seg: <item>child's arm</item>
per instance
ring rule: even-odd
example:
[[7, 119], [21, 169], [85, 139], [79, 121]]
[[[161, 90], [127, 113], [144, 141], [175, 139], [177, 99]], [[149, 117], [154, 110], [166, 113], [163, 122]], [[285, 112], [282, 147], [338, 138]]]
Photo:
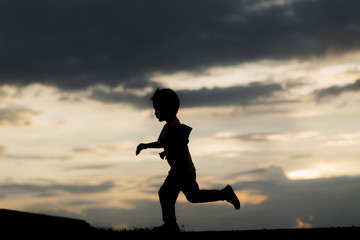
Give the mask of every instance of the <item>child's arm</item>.
[[137, 155], [143, 150], [149, 148], [163, 148], [163, 144], [158, 141], [154, 142], [148, 143], [140, 143], [137, 147], [136, 151], [136, 155]]

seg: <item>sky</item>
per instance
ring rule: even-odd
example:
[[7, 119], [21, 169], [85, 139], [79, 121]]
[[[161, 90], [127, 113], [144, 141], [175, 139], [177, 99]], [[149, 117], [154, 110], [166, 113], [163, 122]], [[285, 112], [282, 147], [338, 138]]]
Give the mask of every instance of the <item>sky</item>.
[[136, 145], [156, 140], [164, 124], [155, 119], [150, 98], [156, 88], [171, 88], [178, 93], [181, 103], [178, 116], [181, 122], [192, 127], [189, 146], [197, 171], [198, 184], [204, 189], [222, 189], [227, 183], [232, 185], [243, 206], [238, 212], [228, 203], [190, 204], [181, 193], [176, 206], [179, 225], [185, 230], [222, 230], [354, 226], [360, 226], [360, 43], [360, 2], [356, 0], [205, 0], [188, 1], [140, 0], [135, 1], [89, 0], [34, 0], [2, 0], [0, 6], [0, 208], [51, 214], [84, 219], [94, 226], [110, 226], [117, 228], [136, 226], [154, 226], [162, 224], [157, 192], [169, 170], [167, 163], [159, 158], [157, 150], [147, 150], [135, 157]]

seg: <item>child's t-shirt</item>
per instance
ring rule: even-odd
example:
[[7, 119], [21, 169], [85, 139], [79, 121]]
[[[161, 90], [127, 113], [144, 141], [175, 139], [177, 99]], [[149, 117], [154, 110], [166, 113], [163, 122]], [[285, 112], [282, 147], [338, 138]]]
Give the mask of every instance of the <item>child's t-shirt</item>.
[[175, 118], [174, 120], [165, 124], [159, 136], [158, 140], [164, 147], [164, 151], [163, 155], [165, 155], [168, 162], [171, 168], [171, 171], [181, 173], [191, 172], [194, 173], [195, 169], [188, 147], [189, 137], [192, 128], [186, 125], [180, 123], [179, 119]]

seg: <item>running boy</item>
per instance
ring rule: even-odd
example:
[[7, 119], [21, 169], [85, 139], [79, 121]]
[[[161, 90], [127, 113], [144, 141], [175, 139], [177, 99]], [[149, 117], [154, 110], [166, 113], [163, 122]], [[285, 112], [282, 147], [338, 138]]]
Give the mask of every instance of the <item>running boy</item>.
[[192, 203], [201, 203], [225, 200], [230, 203], [238, 210], [240, 209], [240, 203], [231, 186], [227, 185], [223, 190], [200, 190], [196, 178], [196, 171], [189, 152], [187, 145], [189, 141], [188, 139], [192, 128], [186, 125], [180, 123], [177, 114], [180, 104], [177, 94], [172, 89], [157, 89], [152, 98], [156, 118], [161, 122], [166, 121], [164, 126], [157, 141], [149, 143], [142, 143], [137, 146], [136, 156], [143, 150], [149, 148], [162, 148], [165, 150], [160, 153], [160, 157], [167, 160], [171, 168], [168, 175], [158, 193], [162, 210], [162, 215], [164, 223], [162, 226], [153, 228], [154, 231], [179, 232], [179, 228], [176, 221], [175, 210], [175, 204], [180, 190], [184, 193], [188, 201]]

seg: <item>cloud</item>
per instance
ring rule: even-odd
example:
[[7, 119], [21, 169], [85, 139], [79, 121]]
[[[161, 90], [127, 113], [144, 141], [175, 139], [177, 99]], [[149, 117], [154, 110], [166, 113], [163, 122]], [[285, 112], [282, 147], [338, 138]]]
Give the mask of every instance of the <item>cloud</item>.
[[150, 100], [151, 97], [153, 93], [144, 95], [138, 95], [130, 92], [122, 91], [107, 90], [100, 88], [94, 88], [91, 93], [88, 97], [90, 99], [98, 101], [105, 103], [121, 103], [130, 104], [138, 108], [145, 108], [150, 107], [152, 106]]
[[121, 85], [127, 88], [136, 88], [140, 89], [154, 85], [149, 79], [155, 72], [170, 73], [178, 71], [186, 71], [201, 72], [205, 67], [231, 65], [238, 63], [263, 59], [276, 59], [305, 58], [324, 55], [331, 49], [334, 53], [360, 49], [357, 40], [360, 36], [358, 31], [360, 19], [358, 11], [360, 4], [358, 0], [278, 1], [262, 1], [235, 0], [223, 1], [209, 0], [168, 2], [164, 1], [131, 0], [123, 1], [98, 0], [90, 1], [50, 1], [44, 0], [30, 1], [22, 0], [16, 1], [4, 0], [0, 10], [2, 43], [0, 47], [0, 84], [8, 84], [22, 86], [34, 83], [39, 83], [55, 86], [64, 90], [74, 90], [83, 89], [100, 83], [112, 87]]
[[[238, 175], [238, 180], [232, 185], [234, 189], [241, 190], [257, 190], [261, 194], [267, 196], [267, 200], [258, 205], [250, 205], [243, 209], [243, 212], [237, 216], [229, 214], [227, 222], [233, 229], [237, 226], [244, 229], [251, 228], [284, 228], [293, 227], [298, 223], [300, 218], [304, 223], [303, 228], [308, 223], [314, 227], [347, 226], [355, 225], [359, 220], [359, 211], [356, 207], [357, 203], [360, 199], [360, 194], [356, 191], [360, 182], [360, 177], [356, 176], [350, 177], [346, 176], [330, 178], [325, 178], [301, 180], [291, 180], [286, 177], [282, 168], [275, 166], [255, 169], [248, 171], [231, 174], [232, 179]], [[195, 216], [199, 212], [194, 212], [195, 215], [187, 216], [187, 220], [191, 221], [191, 217], [195, 217], [192, 221], [193, 224], [201, 219]], [[310, 215], [311, 221], [306, 221], [308, 220]], [[196, 211], [194, 207], [192, 211]]]
[[[284, 91], [281, 85], [276, 83], [262, 83], [254, 82], [248, 84], [222, 88], [204, 88], [197, 90], [180, 90], [176, 91], [179, 96], [181, 103], [181, 107], [189, 108], [194, 107], [212, 107], [233, 105], [236, 106], [244, 106], [270, 103], [274, 101], [285, 101], [287, 100], [275, 98], [276, 94]], [[95, 88], [89, 98], [106, 103], [129, 103], [139, 108], [151, 107], [150, 99], [153, 93], [151, 93], [144, 95], [137, 95], [133, 93], [121, 91], [122, 92], [110, 91], [106, 91], [99, 88]]]
[[310, 215], [308, 218], [308, 219], [310, 222], [306, 222], [301, 219], [302, 218], [298, 218], [296, 219], [296, 223], [295, 227], [298, 228], [309, 228], [313, 227], [311, 225], [311, 223], [309, 223], [313, 220], [313, 216]]
[[314, 131], [309, 131], [305, 132], [294, 132], [272, 133], [251, 133], [247, 134], [225, 133], [219, 133], [214, 136], [217, 139], [237, 139], [243, 141], [267, 142], [274, 141], [287, 141], [291, 140], [298, 139], [313, 137], [318, 135], [318, 132]]
[[113, 168], [113, 167], [117, 165], [113, 164], [93, 164], [91, 165], [83, 165], [71, 167], [68, 167], [64, 168], [64, 170], [69, 171], [87, 170], [100, 170]]
[[20, 106], [11, 106], [9, 107], [0, 109], [0, 126], [22, 127], [28, 126], [32, 124], [31, 116], [35, 116], [40, 114], [40, 112], [39, 112], [26, 107]]
[[63, 160], [67, 160], [71, 159], [71, 157], [66, 155], [31, 155], [11, 154], [7, 154], [3, 156], [5, 157], [13, 160], [58, 160], [62, 161]]
[[[272, 166], [267, 168], [254, 169], [251, 171], [240, 173], [241, 177], [238, 182], [233, 185], [234, 189], [255, 189], [268, 197], [268, 200], [257, 206], [250, 206], [253, 208], [258, 207], [259, 213], [262, 212], [262, 216], [270, 216], [263, 218], [270, 220], [279, 221], [283, 218], [294, 221], [294, 226], [298, 218], [304, 219], [311, 215], [313, 220], [311, 223], [313, 227], [328, 226], [352, 226], [358, 219], [358, 213], [352, 212], [357, 202], [360, 198], [360, 194], [354, 194], [354, 192], [360, 182], [359, 176], [347, 177], [349, 176], [343, 176], [331, 178], [322, 178], [302, 180], [291, 180], [286, 177], [281, 167]], [[334, 206], [339, 206], [335, 210]], [[272, 225], [269, 221], [267, 225]]]
[[332, 136], [328, 138], [322, 143], [324, 146], [335, 147], [339, 147], [356, 145], [360, 144], [360, 132], [353, 132], [349, 133], [338, 133], [334, 136]]
[[0, 155], [1, 157], [4, 156], [7, 150], [8, 149], [4, 146], [1, 146], [0, 144]]
[[342, 94], [350, 92], [356, 92], [360, 91], [360, 79], [352, 83], [345, 85], [339, 86], [337, 85], [322, 89], [318, 90], [317, 90], [314, 92], [316, 100], [319, 102], [323, 102], [329, 100], [330, 100], [341, 95]]
[[100, 144], [96, 146], [90, 147], [81, 147], [75, 148], [74, 147], [73, 152], [78, 153], [93, 155], [103, 156], [107, 156], [109, 151], [110, 152], [120, 149], [120, 145], [119, 144], [111, 143], [108, 144]]
[[[269, 167], [250, 169], [252, 170], [238, 172], [230, 174], [228, 177], [230, 179], [241, 178], [241, 180], [244, 176], [246, 179], [252, 178], [250, 179], [256, 179], [256, 181], [264, 180], [265, 181], [275, 181], [279, 182], [287, 179], [287, 178], [284, 173], [282, 168], [278, 166], [269, 166]], [[245, 182], [247, 181], [249, 180], [245, 180]]]
[[108, 181], [97, 184], [92, 185], [88, 184], [66, 184], [54, 182], [50, 182], [44, 181], [45, 182], [26, 183], [6, 182], [0, 183], [0, 188], [1, 192], [8, 197], [13, 195], [24, 194], [34, 194], [38, 196], [50, 196], [57, 195], [61, 192], [65, 192], [73, 194], [88, 194], [101, 192], [105, 192], [109, 190], [115, 186], [112, 182]]
[[244, 106], [256, 104], [264, 104], [275, 95], [275, 93], [283, 91], [283, 89], [280, 84], [273, 83], [263, 84], [254, 82], [244, 86], [237, 86], [222, 88], [214, 88], [210, 89], [206, 88], [203, 88], [199, 90], [183, 90], [177, 91], [178, 95], [182, 99], [181, 106], [186, 107], [209, 106], [223, 106], [229, 105]]

